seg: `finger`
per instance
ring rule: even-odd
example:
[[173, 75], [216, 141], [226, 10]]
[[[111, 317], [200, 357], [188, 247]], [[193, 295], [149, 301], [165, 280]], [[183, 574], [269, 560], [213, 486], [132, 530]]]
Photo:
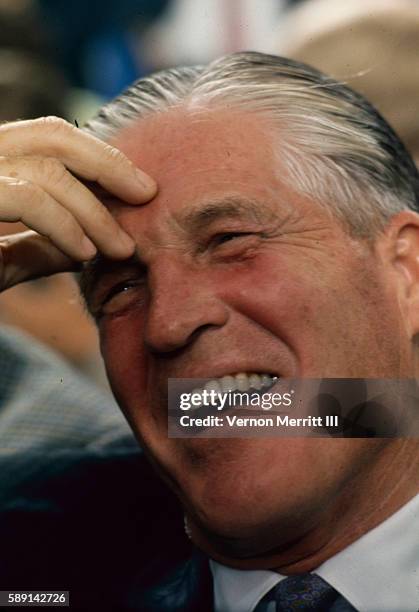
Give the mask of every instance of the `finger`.
[[35, 184], [27, 181], [5, 177], [0, 177], [0, 218], [5, 221], [22, 221], [25, 225], [50, 239], [54, 245], [69, 257], [78, 261], [84, 261], [94, 256], [96, 249], [79, 224], [72, 215], [48, 194]]
[[49, 239], [30, 230], [25, 232], [0, 237], [0, 290], [4, 290], [24, 281], [61, 272], [77, 271], [80, 265], [66, 255], [52, 244]]
[[106, 189], [127, 203], [134, 204], [147, 202], [155, 195], [157, 188], [154, 180], [145, 173], [137, 168], [122, 152], [63, 120], [56, 117], [47, 117], [40, 119], [8, 123], [0, 126], [0, 155], [11, 156], [39, 155], [58, 158], [66, 167], [76, 174], [88, 180], [96, 181]]
[[7, 176], [27, 181], [39, 186], [61, 205], [73, 215], [86, 234], [101, 251], [110, 257], [123, 258], [129, 257], [133, 253], [135, 246], [131, 237], [123, 230], [110, 213], [96, 197], [82, 183], [69, 173], [61, 162], [54, 158], [22, 158], [0, 157], [0, 176]]

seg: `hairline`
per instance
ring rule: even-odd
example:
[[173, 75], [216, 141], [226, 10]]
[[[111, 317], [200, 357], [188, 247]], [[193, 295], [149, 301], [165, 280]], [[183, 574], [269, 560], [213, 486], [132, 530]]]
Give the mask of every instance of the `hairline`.
[[372, 239], [384, 228], [393, 215], [403, 210], [417, 210], [419, 202], [419, 174], [413, 172], [411, 159], [399, 139], [375, 109], [360, 95], [309, 66], [292, 60], [254, 52], [242, 52], [226, 56], [207, 65], [164, 70], [138, 81], [104, 109], [87, 127], [88, 131], [108, 141], [131, 126], [133, 122], [180, 106], [187, 111], [230, 107], [255, 112], [268, 118], [281, 135], [281, 146], [275, 149], [287, 166], [293, 189], [330, 208], [333, 216], [338, 218], [354, 237]]

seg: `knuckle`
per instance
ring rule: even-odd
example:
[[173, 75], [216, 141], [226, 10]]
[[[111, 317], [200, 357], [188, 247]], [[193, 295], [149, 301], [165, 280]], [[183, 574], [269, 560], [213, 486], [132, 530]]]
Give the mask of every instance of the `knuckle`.
[[27, 208], [40, 208], [49, 198], [45, 191], [37, 184], [24, 179], [16, 179], [13, 184], [13, 188], [18, 200]]
[[130, 163], [124, 154], [118, 149], [108, 144], [104, 145], [104, 159], [105, 163], [115, 165], [127, 165]]
[[22, 179], [16, 179], [13, 183], [13, 189], [14, 191], [21, 201], [27, 202], [33, 204], [38, 204], [42, 201], [44, 192], [40, 187], [33, 183], [29, 181]]
[[45, 116], [33, 121], [42, 127], [45, 130], [52, 134], [59, 132], [68, 132], [72, 130], [73, 126], [63, 119], [59, 117], [55, 116]]
[[17, 120], [8, 122], [5, 122], [0, 125], [0, 134], [3, 133], [7, 134], [9, 132], [17, 127], [21, 129], [26, 126], [27, 126], [28, 123], [33, 121], [34, 120], [27, 121], [29, 120], [22, 120], [21, 119]]
[[40, 173], [45, 176], [47, 180], [54, 182], [59, 182], [64, 179], [67, 173], [65, 166], [61, 163], [58, 159], [50, 157], [38, 159], [38, 165]]

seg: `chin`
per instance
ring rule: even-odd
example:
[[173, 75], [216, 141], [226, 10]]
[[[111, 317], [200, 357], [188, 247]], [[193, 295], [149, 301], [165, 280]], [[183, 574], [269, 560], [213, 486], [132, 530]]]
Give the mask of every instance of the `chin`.
[[214, 558], [225, 559], [253, 559], [273, 554], [288, 546], [292, 542], [301, 538], [315, 526], [323, 511], [313, 513], [313, 503], [308, 502], [304, 509], [299, 504], [296, 508], [291, 499], [282, 504], [278, 499], [275, 504], [263, 505], [263, 499], [256, 497], [243, 499], [239, 496], [235, 496], [234, 502], [230, 496], [227, 506], [217, 503], [209, 506], [205, 503], [201, 506], [202, 500], [198, 503], [194, 499], [192, 511], [187, 510], [188, 523], [192, 538], [196, 545], [204, 550]]
[[[194, 526], [194, 538], [198, 543], [207, 541], [220, 554], [241, 557], [262, 553], [300, 537], [321, 522], [339, 497], [339, 492], [351, 471], [345, 460], [350, 453], [348, 449], [360, 446], [358, 440], [322, 440], [293, 438], [279, 442], [275, 439], [251, 440], [230, 439], [226, 447], [225, 441], [205, 440], [182, 447], [183, 460], [170, 470], [174, 478], [175, 488], [185, 508], [190, 524]], [[336, 452], [330, 454], [332, 446]]]
[[257, 467], [250, 462], [235, 465], [227, 462], [208, 465], [206, 470], [196, 474], [188, 474], [177, 480], [178, 492], [189, 517], [201, 532], [211, 535], [211, 539], [233, 541], [239, 547], [247, 542], [262, 541], [264, 547], [272, 548], [272, 529], [276, 532], [276, 540], [287, 540], [290, 531], [310, 523], [310, 517], [315, 517], [316, 511], [324, 507], [325, 499], [330, 492], [325, 488], [319, 493], [319, 487], [313, 486], [314, 482], [306, 477], [309, 473], [303, 469], [292, 475], [286, 470], [270, 469], [269, 465]]

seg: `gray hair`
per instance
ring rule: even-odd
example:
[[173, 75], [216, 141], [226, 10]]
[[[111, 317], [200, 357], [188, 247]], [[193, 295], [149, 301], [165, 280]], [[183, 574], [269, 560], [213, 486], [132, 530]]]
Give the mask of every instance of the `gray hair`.
[[373, 107], [359, 94], [308, 65], [281, 57], [254, 52], [241, 52], [225, 56], [205, 66], [186, 67], [165, 70], [139, 80], [101, 110], [83, 129], [104, 140], [108, 140], [139, 118], [179, 106], [191, 111], [219, 106], [228, 106], [263, 114], [278, 126], [278, 160], [287, 167], [288, 181], [292, 187], [316, 200], [339, 219], [352, 235], [361, 238], [370, 238], [383, 228], [392, 216], [402, 210], [419, 210], [419, 174], [407, 150], [392, 129]]

